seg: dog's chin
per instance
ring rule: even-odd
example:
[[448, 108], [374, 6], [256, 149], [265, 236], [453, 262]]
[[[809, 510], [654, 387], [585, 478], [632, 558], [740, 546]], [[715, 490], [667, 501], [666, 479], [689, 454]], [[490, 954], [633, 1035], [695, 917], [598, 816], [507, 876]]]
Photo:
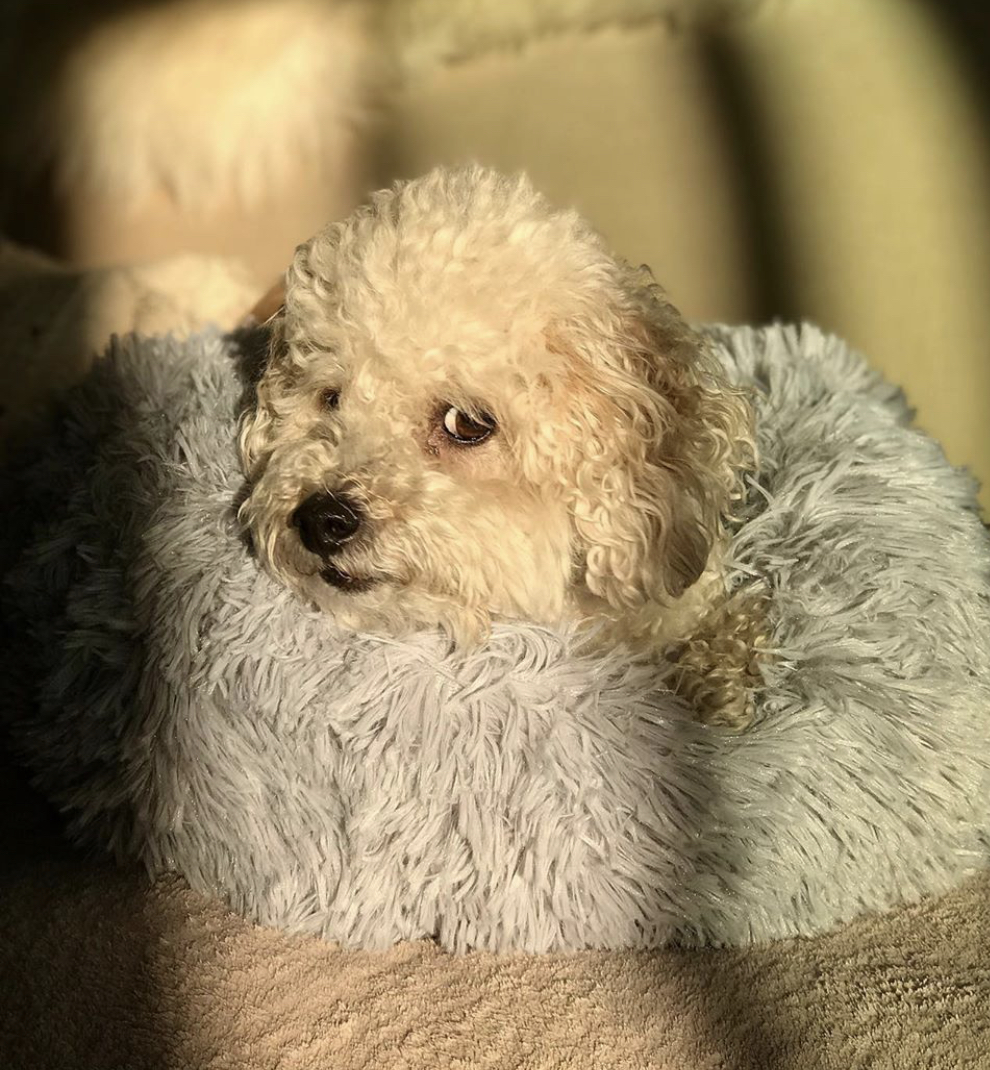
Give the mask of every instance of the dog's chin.
[[381, 578], [372, 576], [357, 576], [343, 570], [331, 563], [325, 563], [320, 571], [320, 577], [327, 585], [345, 594], [356, 594], [368, 591], [377, 586], [382, 582]]

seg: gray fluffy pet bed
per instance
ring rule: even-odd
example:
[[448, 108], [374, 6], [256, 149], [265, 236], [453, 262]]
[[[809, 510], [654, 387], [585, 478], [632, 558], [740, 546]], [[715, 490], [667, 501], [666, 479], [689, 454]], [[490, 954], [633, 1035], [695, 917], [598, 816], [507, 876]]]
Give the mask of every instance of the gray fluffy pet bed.
[[[44, 515], [10, 580], [15, 616], [30, 623], [30, 642], [10, 646], [11, 732], [43, 791], [69, 814], [72, 837], [183, 877], [260, 922], [368, 947], [434, 934], [446, 949], [561, 949], [708, 942], [727, 945], [818, 931], [865, 911], [944, 891], [987, 863], [990, 840], [990, 551], [969, 478], [948, 466], [937, 444], [911, 429], [901, 397], [842, 344], [810, 327], [713, 331], [722, 358], [740, 380], [758, 386], [762, 467], [733, 546], [735, 577], [763, 576], [772, 588], [776, 661], [767, 671], [756, 724], [741, 736], [697, 725], [671, 695], [656, 691], [651, 666], [569, 653], [569, 636], [526, 625], [500, 625], [488, 646], [459, 664], [432, 633], [401, 641], [344, 633], [261, 574], [235, 526], [234, 505], [242, 488], [233, 441], [241, 387], [235, 343], [212, 334], [189, 341], [124, 339], [71, 398], [61, 438], [24, 477], [19, 516]], [[18, 681], [35, 699], [30, 716], [18, 696]]]

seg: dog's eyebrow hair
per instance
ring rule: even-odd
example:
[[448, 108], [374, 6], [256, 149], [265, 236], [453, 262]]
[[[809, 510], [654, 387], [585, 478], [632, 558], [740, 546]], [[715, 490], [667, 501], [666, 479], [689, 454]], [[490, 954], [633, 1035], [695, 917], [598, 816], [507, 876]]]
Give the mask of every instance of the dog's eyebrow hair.
[[292, 344], [299, 354], [308, 357], [331, 354], [332, 350], [325, 346], [319, 346], [314, 342], [307, 338], [297, 338], [292, 340]]

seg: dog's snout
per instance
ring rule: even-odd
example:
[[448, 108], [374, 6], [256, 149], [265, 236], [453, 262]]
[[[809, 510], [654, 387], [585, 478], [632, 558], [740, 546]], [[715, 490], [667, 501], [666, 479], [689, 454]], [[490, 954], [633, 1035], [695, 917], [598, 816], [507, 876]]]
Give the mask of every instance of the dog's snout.
[[321, 492], [312, 495], [303, 501], [292, 514], [291, 523], [299, 529], [301, 541], [308, 550], [321, 556], [326, 556], [337, 551], [357, 534], [364, 520], [362, 509], [355, 501], [342, 495]]

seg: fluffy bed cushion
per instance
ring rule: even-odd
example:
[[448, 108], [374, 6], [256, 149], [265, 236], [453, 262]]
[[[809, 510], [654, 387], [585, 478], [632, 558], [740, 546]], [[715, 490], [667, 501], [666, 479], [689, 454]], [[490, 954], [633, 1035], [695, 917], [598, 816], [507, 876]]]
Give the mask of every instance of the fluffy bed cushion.
[[42, 517], [10, 578], [13, 612], [29, 626], [30, 642], [10, 645], [8, 726], [43, 790], [70, 815], [71, 835], [158, 870], [171, 869], [260, 922], [367, 947], [430, 934], [453, 950], [653, 946], [667, 942], [733, 944], [818, 931], [860, 913], [946, 889], [988, 862], [990, 818], [990, 551], [969, 478], [948, 466], [937, 444], [913, 430], [900, 396], [841, 343], [814, 328], [712, 331], [726, 365], [758, 390], [762, 463], [734, 543], [734, 577], [764, 576], [773, 593], [775, 661], [767, 671], [756, 724], [741, 736], [696, 725], [645, 664], [575, 655], [568, 634], [517, 624], [499, 626], [488, 646], [459, 661], [432, 633], [402, 641], [343, 633], [260, 573], [233, 519], [242, 485], [233, 444], [242, 358], [232, 340], [209, 334], [184, 342], [131, 338], [117, 343], [86, 385], [70, 397], [62, 433], [42, 461], [23, 471], [18, 517]]

